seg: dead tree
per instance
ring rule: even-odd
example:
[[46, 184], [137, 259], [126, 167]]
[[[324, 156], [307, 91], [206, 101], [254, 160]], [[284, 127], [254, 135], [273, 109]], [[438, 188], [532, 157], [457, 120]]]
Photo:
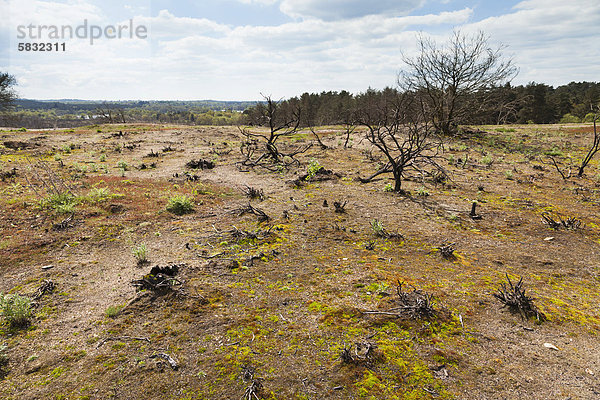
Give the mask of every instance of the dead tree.
[[102, 107], [99, 107], [95, 109], [96, 114], [110, 124], [119, 122], [126, 123], [125, 112], [124, 108], [115, 105], [115, 108], [111, 108], [111, 105], [105, 102]]
[[387, 89], [379, 95], [374, 93], [367, 93], [359, 113], [359, 123], [367, 128], [366, 139], [386, 157], [387, 161], [377, 172], [366, 178], [358, 178], [361, 182], [368, 183], [381, 174], [392, 173], [395, 181], [394, 192], [402, 192], [402, 182], [408, 170], [414, 170], [421, 174], [430, 167], [439, 170], [444, 170], [436, 161], [442, 146], [441, 140], [436, 136], [432, 125], [425, 116], [425, 105], [414, 93], [400, 93], [391, 89]]
[[356, 125], [351, 121], [348, 121], [344, 122], [344, 129], [346, 137], [345, 140], [344, 144], [344, 148], [348, 148], [349, 143], [351, 135], [354, 133], [356, 129]]
[[327, 150], [329, 147], [323, 143], [323, 142], [319, 136], [318, 135], [314, 128], [314, 126], [310, 125], [309, 124], [309, 129], [317, 141], [317, 142], [322, 150]]
[[107, 122], [111, 124], [114, 122], [113, 117], [113, 110], [109, 107], [107, 106], [106, 108], [102, 107], [98, 107], [96, 110], [97, 115], [101, 117]]
[[597, 106], [596, 112], [593, 119], [594, 135], [593, 141], [592, 145], [583, 161], [579, 168], [577, 177], [583, 177], [585, 167], [586, 167], [600, 149], [600, 135], [598, 135], [597, 130], [596, 123], [600, 117], [600, 106]]
[[448, 43], [441, 45], [429, 38], [422, 36], [418, 37], [419, 54], [415, 58], [404, 57], [406, 68], [399, 76], [398, 81], [402, 90], [421, 93], [431, 112], [431, 120], [437, 130], [445, 135], [456, 135], [458, 125], [473, 113], [473, 105], [482, 108], [487, 101], [487, 96], [480, 97], [476, 105], [470, 101], [475, 93], [481, 94], [489, 92], [489, 88], [501, 85], [512, 80], [518, 71], [510, 59], [503, 59], [502, 52], [503, 46], [493, 49], [488, 45], [488, 38], [482, 31], [470, 37], [456, 30]]
[[125, 124], [126, 122], [124, 110], [125, 109], [119, 108], [116, 111], [116, 112], [118, 116], [121, 120], [121, 122]]
[[[569, 165], [565, 167], [564, 168], [564, 172], [563, 170], [560, 162], [559, 162], [553, 157], [551, 156], [549, 157], [552, 162], [552, 164], [555, 168], [562, 178], [564, 180], [568, 180], [572, 175], [572, 169], [571, 171], [572, 163], [572, 159], [569, 159]], [[547, 164], [549, 163], [547, 163], [542, 160], [542, 162]]]
[[356, 100], [352, 97], [347, 99], [343, 104], [340, 111], [340, 120], [344, 128], [345, 138], [344, 144], [344, 148], [348, 148], [351, 136], [353, 135], [356, 130], [357, 126], [357, 107]]
[[237, 165], [240, 169], [260, 167], [270, 170], [277, 170], [280, 165], [286, 167], [292, 164], [300, 164], [294, 156], [306, 152], [312, 144], [286, 151], [282, 150], [280, 139], [296, 134], [299, 130], [301, 121], [301, 106], [292, 102], [282, 103], [274, 100], [269, 96], [264, 96], [265, 102], [257, 105], [250, 114], [250, 121], [252, 125], [263, 126], [269, 128], [267, 133], [254, 132], [247, 127], [239, 128], [244, 138], [240, 149], [244, 159]]

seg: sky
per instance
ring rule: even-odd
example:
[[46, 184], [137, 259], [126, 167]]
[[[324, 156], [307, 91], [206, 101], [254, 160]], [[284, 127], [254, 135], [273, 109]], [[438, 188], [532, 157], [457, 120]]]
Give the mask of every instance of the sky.
[[[600, 0], [377, 0], [179, 0], [0, 0], [0, 70], [15, 75], [19, 97], [34, 99], [138, 100], [259, 100], [262, 93], [279, 99], [311, 92], [348, 90], [353, 93], [395, 85], [398, 74], [404, 67], [403, 58], [416, 55], [418, 34], [425, 35], [443, 44], [456, 29], [467, 35], [484, 31], [492, 48], [504, 46], [503, 54], [520, 69], [513, 84], [544, 83], [555, 86], [575, 81], [600, 81]], [[18, 51], [19, 43], [52, 43], [54, 51]], [[102, 36], [92, 42], [89, 36], [102, 30]], [[69, 29], [78, 32], [80, 37], [69, 37]], [[120, 25], [122, 38], [116, 37]]]

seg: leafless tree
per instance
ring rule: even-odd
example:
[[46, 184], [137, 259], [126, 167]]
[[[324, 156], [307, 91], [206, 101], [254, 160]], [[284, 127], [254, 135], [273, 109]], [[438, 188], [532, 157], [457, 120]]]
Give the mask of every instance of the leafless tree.
[[101, 116], [106, 122], [110, 123], [119, 122], [126, 123], [125, 114], [123, 109], [118, 107], [116, 108], [112, 108], [107, 104], [105, 102], [105, 107], [98, 107], [96, 110], [97, 115]]
[[600, 117], [600, 106], [596, 106], [593, 122], [594, 132], [593, 142], [586, 156], [582, 162], [579, 168], [578, 173], [578, 177], [583, 177], [585, 167], [586, 167], [600, 149], [600, 136], [597, 132], [596, 124]]
[[381, 174], [392, 173], [395, 181], [394, 192], [402, 192], [402, 182], [407, 172], [413, 170], [423, 174], [431, 167], [438, 170], [442, 168], [436, 161], [438, 154], [441, 149], [441, 142], [435, 133], [435, 129], [426, 118], [426, 105], [415, 93], [400, 93], [391, 89], [385, 89], [380, 96], [373, 92], [365, 94], [358, 114], [359, 122], [367, 128], [366, 139], [385, 156], [387, 162], [376, 172], [367, 178], [358, 178], [365, 184]]
[[398, 81], [400, 87], [403, 91], [421, 93], [431, 113], [431, 121], [437, 130], [446, 135], [455, 134], [458, 126], [475, 108], [486, 106], [480, 95], [476, 102], [472, 101], [474, 93], [485, 93], [494, 87], [511, 80], [516, 76], [517, 69], [513, 64], [512, 59], [504, 60], [502, 54], [503, 46], [493, 49], [488, 44], [489, 39], [482, 31], [470, 37], [456, 30], [448, 43], [440, 45], [433, 40], [422, 35], [418, 37], [418, 55], [413, 58], [404, 56], [406, 69], [399, 74]]
[[113, 109], [112, 111], [109, 107], [103, 108], [105, 107], [99, 107], [96, 109], [96, 113], [101, 117], [107, 121], [107, 122], [112, 124], [113, 122]]
[[241, 147], [241, 152], [245, 159], [237, 165], [243, 168], [262, 167], [269, 169], [276, 169], [279, 165], [287, 166], [292, 163], [297, 163], [295, 156], [308, 150], [312, 144], [285, 151], [279, 143], [282, 138], [293, 135], [299, 131], [301, 120], [301, 108], [299, 104], [292, 102], [287, 102], [285, 107], [270, 97], [263, 95], [265, 102], [257, 105], [249, 119], [252, 125], [264, 126], [268, 128], [268, 133], [256, 132], [247, 127], [239, 128], [244, 138]]

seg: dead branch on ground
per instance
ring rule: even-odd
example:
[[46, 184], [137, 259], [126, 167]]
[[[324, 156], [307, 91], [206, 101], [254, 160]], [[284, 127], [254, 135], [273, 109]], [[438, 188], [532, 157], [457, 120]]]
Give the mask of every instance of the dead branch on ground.
[[247, 213], [256, 215], [258, 218], [259, 222], [264, 222], [270, 220], [270, 217], [261, 209], [257, 207], [253, 207], [250, 203], [247, 206], [239, 208], [240, 209], [233, 210], [233, 213], [237, 214], [238, 216], [242, 216]]
[[31, 297], [30, 295], [32, 302], [36, 302], [41, 299], [44, 295], [49, 294], [53, 292], [55, 288], [55, 283], [51, 280], [44, 280], [42, 284], [41, 285]]
[[69, 216], [62, 220], [61, 222], [53, 224], [52, 229], [54, 231], [61, 231], [65, 230], [74, 226], [73, 223], [74, 213], [72, 212]]
[[340, 358], [343, 363], [356, 365], [363, 364], [368, 366], [373, 364], [382, 358], [382, 354], [377, 351], [377, 345], [368, 341], [357, 342], [349, 346], [344, 345], [343, 349], [340, 353]]
[[207, 169], [211, 169], [215, 168], [215, 164], [214, 162], [202, 159], [194, 160], [192, 159], [186, 163], [186, 167], [192, 169], [200, 169], [202, 170]]
[[494, 297], [503, 303], [503, 307], [507, 307], [514, 312], [519, 312], [522, 318], [525, 319], [533, 317], [540, 321], [546, 320], [546, 316], [533, 304], [533, 298], [525, 294], [525, 290], [523, 287], [523, 276], [519, 280], [514, 286], [507, 273], [506, 274], [508, 285], [505, 283], [501, 283], [501, 286], [498, 290], [498, 292], [493, 294]]
[[255, 378], [255, 368], [250, 366], [245, 366], [242, 370], [242, 379], [245, 381], [250, 381], [250, 384], [246, 388], [244, 394], [241, 399], [244, 400], [260, 400], [262, 389], [263, 391], [263, 385], [262, 383], [263, 379], [259, 378]]
[[131, 340], [144, 341], [148, 343], [150, 343], [150, 339], [145, 337], [140, 337], [122, 336], [119, 336], [115, 337], [108, 337], [100, 341], [96, 347], [97, 348], [99, 348], [109, 341], [122, 341]]
[[156, 266], [151, 269], [150, 273], [137, 280], [133, 280], [131, 283], [138, 291], [145, 290], [149, 290], [158, 296], [172, 292], [177, 292], [181, 294], [184, 294], [181, 288], [183, 282], [175, 277], [178, 273], [179, 269], [182, 265], [175, 264], [173, 265], [169, 265], [164, 267]]
[[455, 249], [455, 243], [450, 243], [444, 242], [443, 244], [437, 247], [437, 248], [444, 259], [454, 259], [455, 257], [454, 253]]
[[581, 228], [582, 224], [581, 220], [576, 217], [567, 217], [565, 218], [559, 214], [546, 211], [542, 213], [542, 222], [548, 225], [551, 229], [558, 230], [561, 228], [568, 230], [576, 230]]
[[[179, 367], [177, 361], [168, 354], [164, 353], [159, 353], [148, 357], [151, 359], [162, 359], [166, 361], [168, 363], [172, 370], [177, 370]], [[163, 369], [163, 367], [164, 363], [162, 361], [158, 360], [156, 365], [160, 368], [158, 369]]]
[[403, 284], [398, 280], [397, 292], [397, 296], [394, 300], [398, 306], [384, 311], [373, 310], [369, 311], [364, 311], [361, 313], [365, 314], [384, 315], [399, 318], [410, 318], [414, 319], [423, 318], [429, 319], [436, 316], [436, 311], [434, 307], [434, 296], [429, 294], [412, 286], [412, 291], [406, 293], [402, 288]]
[[[570, 159], [569, 165], [566, 167], [562, 167], [558, 161], [553, 157], [549, 157], [552, 162], [553, 165], [564, 181], [570, 178], [571, 178], [572, 172], [571, 168], [572, 166], [572, 159]], [[564, 171], [560, 168], [566, 168], [566, 171]], [[542, 162], [544, 162], [543, 159]]]
[[340, 201], [335, 201], [334, 204], [335, 209], [335, 213], [344, 213], [346, 212], [345, 207], [347, 203], [347, 201], [344, 201], [343, 203]]
[[251, 199], [259, 199], [260, 201], [264, 200], [265, 196], [263, 190], [264, 189], [260, 189], [245, 185], [244, 194]]

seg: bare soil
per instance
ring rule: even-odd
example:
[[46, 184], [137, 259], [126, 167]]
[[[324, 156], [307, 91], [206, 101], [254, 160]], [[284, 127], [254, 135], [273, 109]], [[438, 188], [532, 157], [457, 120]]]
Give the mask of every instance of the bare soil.
[[[48, 279], [57, 287], [37, 300], [29, 326], [17, 329], [2, 322], [0, 336], [8, 360], [0, 386], [1, 399], [479, 399], [600, 399], [600, 312], [599, 308], [600, 170], [594, 159], [583, 177], [564, 180], [549, 162], [549, 153], [566, 164], [572, 158], [573, 172], [591, 140], [590, 125], [479, 127], [484, 133], [447, 140], [443, 157], [450, 178], [443, 184], [415, 174], [403, 183], [408, 195], [385, 192], [388, 177], [365, 184], [357, 181], [378, 169], [367, 142], [356, 134], [352, 148], [343, 149], [344, 131], [330, 126], [319, 131], [328, 150], [315, 146], [300, 156], [300, 166], [275, 172], [260, 170], [239, 171], [241, 136], [236, 128], [141, 125], [106, 125], [53, 131], [0, 131], [0, 170], [0, 292], [30, 296]], [[493, 298], [508, 274], [514, 283], [522, 276], [526, 292], [548, 320], [523, 319]], [[433, 318], [385, 314], [398, 304], [397, 283], [433, 295]], [[179, 266], [171, 291], [137, 291], [131, 282], [145, 278], [153, 266]], [[331, 179], [293, 183], [304, 174], [311, 159], [335, 173]], [[167, 211], [168, 198], [182, 194], [190, 197], [195, 211], [179, 216]], [[578, 228], [553, 230], [541, 220], [543, 213], [579, 220]], [[63, 184], [75, 197], [71, 210], [52, 206], [48, 199]], [[213, 169], [189, 169], [185, 163], [201, 159], [215, 162]], [[138, 263], [131, 250], [144, 243], [150, 262]], [[394, 237], [378, 237], [370, 226], [377, 218]], [[265, 199], [250, 199], [243, 194], [247, 186], [263, 190]], [[437, 248], [444, 243], [454, 243], [454, 257], [444, 258]], [[305, 132], [288, 139], [289, 144], [307, 144], [313, 137]], [[253, 213], [241, 213], [250, 204], [271, 218], [261, 222]], [[468, 216], [474, 200], [481, 220]], [[335, 202], [347, 202], [344, 213], [335, 213]]]

